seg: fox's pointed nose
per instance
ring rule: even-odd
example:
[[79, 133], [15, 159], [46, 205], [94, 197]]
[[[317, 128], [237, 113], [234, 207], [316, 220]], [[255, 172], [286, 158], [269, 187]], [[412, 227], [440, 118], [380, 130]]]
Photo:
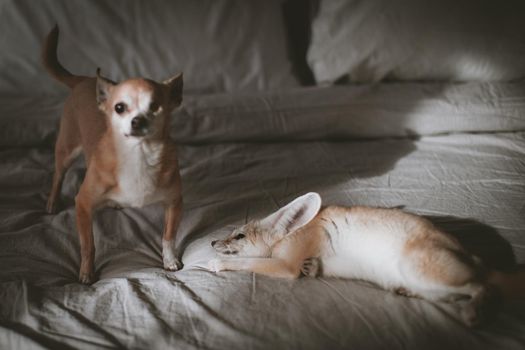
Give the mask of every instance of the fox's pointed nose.
[[214, 247], [217, 242], [217, 240], [215, 240], [211, 242], [211, 246]]

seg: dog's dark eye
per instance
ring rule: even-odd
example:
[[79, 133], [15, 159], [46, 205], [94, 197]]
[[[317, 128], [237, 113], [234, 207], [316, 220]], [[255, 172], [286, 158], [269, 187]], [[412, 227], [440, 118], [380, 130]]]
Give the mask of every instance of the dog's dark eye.
[[159, 109], [160, 105], [155, 102], [151, 102], [149, 107], [150, 111], [155, 112]]
[[235, 240], [239, 240], [245, 237], [245, 234], [241, 233], [237, 234], [234, 238]]
[[122, 114], [126, 110], [126, 106], [125, 104], [121, 102], [122, 103], [117, 103], [114, 108], [115, 110], [118, 114]]

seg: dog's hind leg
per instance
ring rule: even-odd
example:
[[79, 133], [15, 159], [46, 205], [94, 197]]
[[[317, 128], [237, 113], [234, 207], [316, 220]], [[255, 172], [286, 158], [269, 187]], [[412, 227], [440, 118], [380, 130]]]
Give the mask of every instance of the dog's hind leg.
[[61, 188], [65, 172], [69, 167], [75, 158], [80, 154], [82, 150], [80, 144], [72, 149], [70, 148], [63, 150], [56, 150], [55, 155], [55, 171], [53, 177], [53, 181], [52, 186], [49, 197], [47, 203], [47, 212], [51, 214], [55, 212], [57, 199]]
[[71, 127], [68, 127], [70, 123], [67, 119], [63, 119], [56, 144], [55, 149], [55, 169], [53, 177], [52, 186], [48, 200], [46, 209], [49, 214], [54, 213], [56, 209], [56, 203], [61, 187], [65, 172], [70, 166], [74, 159], [81, 153], [82, 149], [80, 141], [80, 136], [76, 133], [71, 133]]

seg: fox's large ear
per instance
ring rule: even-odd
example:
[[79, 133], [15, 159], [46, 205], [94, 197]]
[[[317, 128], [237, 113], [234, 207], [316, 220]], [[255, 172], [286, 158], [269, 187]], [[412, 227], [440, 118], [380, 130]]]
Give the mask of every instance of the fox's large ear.
[[272, 228], [278, 233], [285, 234], [293, 232], [305, 225], [315, 218], [321, 207], [321, 198], [319, 194], [314, 192], [311, 192], [297, 198], [285, 206], [269, 216], [260, 221], [261, 226], [265, 227]]
[[176, 106], [180, 105], [182, 101], [183, 93], [183, 75], [184, 74], [180, 73], [179, 74], [169, 79], [164, 81], [163, 84], [167, 86], [169, 90], [169, 94], [171, 102]]
[[112, 88], [116, 85], [116, 83], [108, 79], [101, 76], [100, 72], [100, 68], [97, 68], [97, 73], [96, 94], [97, 104], [100, 105], [106, 101], [107, 100]]

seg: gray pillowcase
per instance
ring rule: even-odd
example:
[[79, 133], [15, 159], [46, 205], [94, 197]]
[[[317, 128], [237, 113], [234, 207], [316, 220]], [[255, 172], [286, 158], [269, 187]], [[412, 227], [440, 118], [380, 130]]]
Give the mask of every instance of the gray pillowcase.
[[366, 0], [321, 0], [319, 11], [312, 25], [312, 39], [308, 53], [308, 61], [317, 81], [321, 83], [332, 82], [346, 75], [354, 82], [374, 82], [386, 78], [401, 80], [453, 80], [458, 81], [481, 80], [510, 80], [525, 77], [525, 3], [521, 0], [492, 1], [488, 0]]

